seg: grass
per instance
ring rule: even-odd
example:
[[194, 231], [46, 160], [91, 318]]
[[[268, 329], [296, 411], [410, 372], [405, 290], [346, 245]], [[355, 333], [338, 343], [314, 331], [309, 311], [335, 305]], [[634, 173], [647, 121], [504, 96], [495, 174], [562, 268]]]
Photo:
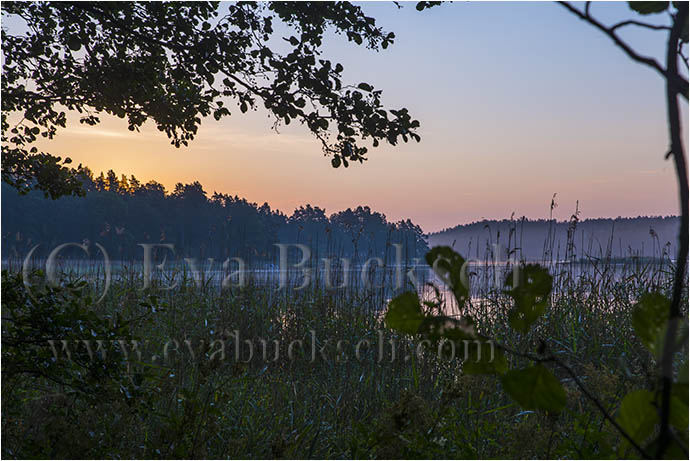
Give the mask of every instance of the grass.
[[[460, 361], [448, 361], [428, 351], [410, 360], [378, 360], [378, 337], [396, 341], [401, 357], [414, 351], [415, 343], [386, 329], [379, 314], [390, 295], [384, 290], [343, 289], [327, 290], [317, 283], [304, 290], [277, 290], [264, 280], [250, 280], [246, 288], [221, 290], [211, 283], [196, 284], [182, 273], [182, 282], [175, 290], [141, 289], [143, 282], [133, 269], [113, 284], [104, 301], [95, 308], [97, 318], [147, 344], [140, 360], [133, 355], [108, 364], [117, 372], [100, 378], [97, 394], [70, 385], [73, 379], [90, 381], [94, 367], [86, 363], [62, 369], [63, 382], [59, 384], [34, 368], [39, 366], [29, 353], [21, 358], [10, 338], [23, 333], [11, 318], [12, 301], [19, 311], [31, 304], [18, 278], [10, 273], [3, 274], [3, 324], [2, 455], [9, 458], [595, 458], [634, 456], [613, 428], [567, 376], [559, 375], [567, 389], [568, 409], [557, 416], [521, 410], [501, 390], [497, 377], [463, 375]], [[551, 266], [555, 289], [547, 312], [530, 334], [518, 335], [508, 327], [509, 298], [491, 284], [492, 272], [472, 276], [475, 293], [468, 309], [484, 332], [517, 350], [533, 350], [541, 339], [567, 363], [613, 415], [628, 390], [652, 386], [655, 363], [633, 333], [630, 318], [633, 305], [643, 292], [669, 289], [672, 276], [671, 261], [628, 261], [622, 265], [603, 258]], [[278, 342], [283, 346], [302, 340], [306, 350], [289, 360], [284, 350], [278, 360], [265, 361], [256, 352], [252, 360], [236, 362], [229, 351], [226, 360], [211, 360], [213, 340], [229, 338], [237, 330], [243, 340]], [[357, 361], [351, 348], [341, 355], [334, 344], [339, 340], [371, 342]], [[309, 360], [312, 331], [320, 348], [327, 340], [326, 359]], [[173, 338], [179, 342], [179, 353], [171, 353], [168, 360], [154, 359]], [[88, 286], [75, 289], [70, 302], [89, 304]], [[49, 293], [41, 301], [53, 311], [68, 301]], [[46, 344], [36, 344], [29, 350], [49, 356]], [[63, 365], [46, 358], [46, 371]], [[125, 325], [124, 319], [137, 319]]]

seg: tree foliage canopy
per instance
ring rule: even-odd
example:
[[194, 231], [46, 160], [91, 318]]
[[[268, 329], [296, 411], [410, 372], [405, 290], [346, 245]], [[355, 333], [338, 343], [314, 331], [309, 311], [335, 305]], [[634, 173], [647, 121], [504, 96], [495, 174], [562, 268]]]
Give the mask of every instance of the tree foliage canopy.
[[[346, 36], [348, 40], [373, 50], [385, 49], [394, 42], [395, 35], [382, 29], [358, 7], [348, 2], [277, 2], [265, 3], [243, 2], [222, 6], [217, 2], [3, 2], [2, 15], [20, 17], [27, 25], [21, 33], [2, 32], [4, 63], [2, 73], [2, 179], [21, 190], [40, 189], [52, 197], [83, 192], [76, 171], [66, 166], [70, 161], [40, 151], [32, 144], [41, 136], [51, 139], [67, 122], [66, 109], [80, 113], [80, 124], [98, 125], [102, 112], [126, 119], [130, 130], [136, 131], [149, 119], [179, 148], [193, 140], [203, 117], [212, 116], [217, 120], [232, 114], [227, 101], [234, 101], [242, 113], [263, 106], [275, 120], [275, 126], [296, 120], [305, 125], [322, 144], [334, 167], [366, 159], [367, 148], [362, 141], [369, 140], [377, 147], [382, 140], [394, 145], [411, 138], [419, 142], [418, 125], [405, 108], [389, 111], [382, 106], [381, 91], [367, 83], [347, 84], [342, 81], [343, 66], [321, 56], [321, 46], [327, 28]], [[276, 23], [282, 23], [280, 30], [289, 30], [287, 37], [276, 32]], [[10, 122], [10, 114], [19, 114], [21, 121], [16, 124]]]

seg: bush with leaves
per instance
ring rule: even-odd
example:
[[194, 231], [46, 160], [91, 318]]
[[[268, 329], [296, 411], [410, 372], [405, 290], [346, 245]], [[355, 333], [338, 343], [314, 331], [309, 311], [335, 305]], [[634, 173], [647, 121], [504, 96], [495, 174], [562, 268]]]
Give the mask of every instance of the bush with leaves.
[[[148, 407], [151, 395], [146, 386], [147, 375], [135, 371], [131, 364], [135, 362], [132, 352], [134, 337], [129, 333], [134, 320], [124, 320], [120, 314], [100, 316], [96, 312], [85, 282], [67, 283], [61, 286], [26, 287], [21, 274], [12, 274], [2, 271], [2, 330], [3, 428], [7, 449], [4, 454], [13, 457], [104, 457], [96, 432], [99, 422], [104, 423], [103, 416], [112, 413], [115, 407], [131, 415]], [[76, 431], [74, 437], [64, 438], [70, 430]], [[151, 305], [147, 300], [142, 307], [150, 309]]]

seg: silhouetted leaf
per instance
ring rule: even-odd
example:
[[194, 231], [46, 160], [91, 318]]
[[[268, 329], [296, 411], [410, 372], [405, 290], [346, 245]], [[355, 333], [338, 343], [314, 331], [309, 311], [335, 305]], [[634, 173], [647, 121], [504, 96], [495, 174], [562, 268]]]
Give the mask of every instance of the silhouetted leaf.
[[422, 11], [425, 9], [431, 8], [431, 7], [440, 5], [442, 3], [439, 1], [421, 1], [416, 4], [416, 10], [418, 11]]
[[507, 372], [509, 368], [507, 359], [501, 349], [495, 346], [492, 342], [487, 341], [473, 342], [466, 343], [468, 349], [467, 354], [467, 358], [463, 363], [463, 372], [468, 375], [487, 374], [503, 374]]
[[418, 331], [427, 339], [434, 341], [438, 341], [443, 338], [455, 341], [470, 340], [477, 339], [474, 323], [469, 317], [461, 320], [452, 317], [444, 316], [434, 316], [425, 318], [421, 324]]
[[657, 358], [662, 351], [670, 308], [670, 300], [660, 293], [647, 293], [642, 296], [634, 308], [632, 316], [632, 324], [635, 331], [640, 340], [649, 350]]
[[547, 270], [536, 264], [530, 264], [525, 266], [515, 267], [506, 280], [506, 285], [513, 288], [506, 293], [514, 299], [514, 307], [509, 313], [509, 325], [518, 332], [527, 333], [534, 322], [544, 313], [548, 303], [548, 296], [551, 292], [553, 280]]
[[658, 414], [654, 405], [654, 394], [647, 390], [637, 390], [629, 393], [625, 396], [621, 403], [617, 418], [618, 423], [632, 439], [639, 443], [643, 442], [651, 435], [658, 420]]
[[627, 3], [631, 9], [639, 13], [644, 15], [663, 12], [668, 9], [669, 3], [667, 0], [666, 2], [660, 1], [631, 1]]
[[70, 36], [67, 41], [67, 44], [70, 49], [74, 51], [78, 51], [81, 47], [81, 43], [78, 37], [74, 36]]
[[688, 412], [689, 414], [688, 399], [689, 390], [688, 383], [688, 362], [686, 358], [679, 371], [678, 378], [672, 385], [671, 412], [670, 418], [673, 425], [681, 431], [687, 431], [689, 422], [688, 421]]
[[464, 306], [469, 296], [469, 283], [463, 279], [461, 272], [465, 264], [465, 260], [448, 246], [439, 246], [432, 249], [427, 253], [425, 258], [427, 263], [431, 266], [434, 271], [452, 291], [460, 309]]
[[504, 390], [525, 409], [538, 409], [555, 412], [559, 412], [565, 405], [566, 401], [565, 391], [558, 379], [547, 369], [541, 363], [528, 368], [517, 370], [509, 370], [501, 379]]
[[412, 334], [416, 334], [424, 318], [417, 294], [412, 292], [406, 292], [396, 297], [390, 302], [384, 319], [386, 326], [403, 333]]

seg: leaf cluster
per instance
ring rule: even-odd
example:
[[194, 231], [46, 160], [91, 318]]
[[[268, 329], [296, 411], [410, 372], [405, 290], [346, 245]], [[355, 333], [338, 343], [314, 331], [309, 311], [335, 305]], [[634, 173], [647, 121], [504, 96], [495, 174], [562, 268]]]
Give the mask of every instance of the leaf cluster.
[[[412, 139], [419, 141], [419, 122], [413, 119], [406, 108], [386, 110], [381, 99], [382, 91], [365, 82], [353, 86], [343, 81], [344, 66], [321, 57], [324, 34], [330, 29], [354, 43], [375, 50], [385, 49], [394, 42], [395, 33], [385, 31], [358, 6], [347, 2], [280, 2], [268, 3], [240, 2], [222, 6], [215, 2], [115, 2], [93, 3], [50, 2], [3, 2], [2, 16], [18, 17], [26, 23], [25, 33], [2, 32], [4, 63], [2, 73], [2, 131], [3, 179], [24, 191], [35, 187], [52, 196], [78, 193], [76, 172], [67, 179], [70, 169], [29, 146], [40, 136], [50, 139], [67, 124], [66, 110], [79, 112], [81, 124], [97, 125], [103, 112], [126, 120], [129, 130], [137, 132], [148, 119], [178, 147], [187, 145], [194, 139], [204, 116], [219, 120], [230, 115], [234, 103], [242, 113], [262, 107], [275, 119], [275, 127], [298, 120], [320, 141], [334, 168], [365, 160], [368, 148], [361, 143], [369, 139], [374, 147], [385, 141], [392, 145]], [[21, 121], [15, 125], [10, 123], [10, 114], [19, 114]], [[275, 32], [287, 29], [290, 35]]]
[[[590, 394], [570, 367], [548, 352], [543, 340], [535, 353], [515, 351], [499, 344], [489, 337], [478, 333], [476, 321], [468, 316], [458, 319], [443, 315], [443, 307], [440, 303], [420, 302], [416, 292], [406, 292], [390, 301], [385, 317], [387, 327], [400, 332], [436, 342], [447, 341], [468, 347], [470, 339], [482, 348], [489, 345], [497, 349], [496, 354], [488, 359], [485, 353], [480, 360], [464, 360], [463, 374], [498, 374], [505, 393], [526, 410], [541, 410], [553, 414], [561, 412], [567, 404], [567, 393], [561, 381], [545, 364], [554, 363], [566, 372], [588, 398], [592, 399], [625, 440], [619, 448], [619, 455], [623, 457], [632, 446], [640, 454], [655, 453], [658, 441], [652, 436], [658, 433], [661, 396], [659, 389], [642, 389], [630, 391], [622, 400], [616, 417], [611, 416], [598, 401], [596, 397]], [[508, 315], [508, 323], [517, 333], [526, 334], [547, 310], [553, 281], [547, 270], [535, 264], [516, 266], [506, 280], [504, 293], [512, 298], [513, 306]], [[632, 318], [633, 327], [638, 338], [656, 360], [660, 360], [669, 317], [670, 301], [665, 295], [656, 292], [643, 295], [634, 308]], [[466, 270], [464, 258], [448, 247], [434, 247], [425, 258], [434, 271], [448, 286], [461, 310], [468, 301], [470, 290], [463, 276]], [[670, 456], [687, 455], [688, 403], [688, 376], [686, 359], [673, 384], [672, 390], [670, 422], [676, 432], [672, 443], [665, 453]], [[504, 352], [532, 361], [531, 366], [511, 369]], [[684, 336], [679, 340], [678, 349], [687, 341], [687, 325]]]

